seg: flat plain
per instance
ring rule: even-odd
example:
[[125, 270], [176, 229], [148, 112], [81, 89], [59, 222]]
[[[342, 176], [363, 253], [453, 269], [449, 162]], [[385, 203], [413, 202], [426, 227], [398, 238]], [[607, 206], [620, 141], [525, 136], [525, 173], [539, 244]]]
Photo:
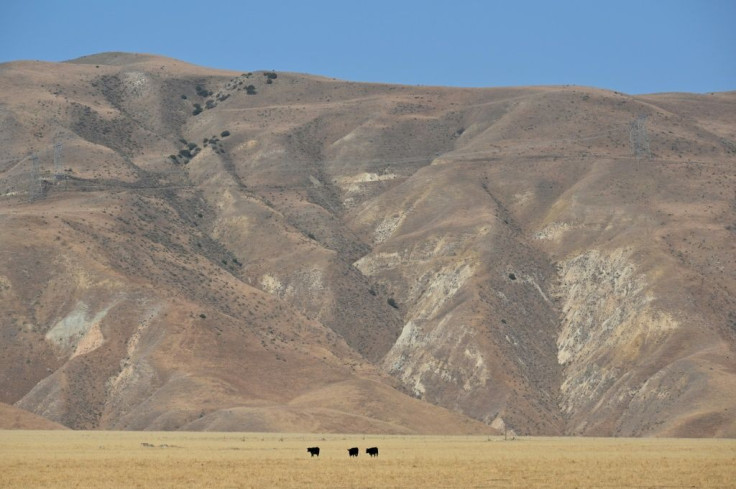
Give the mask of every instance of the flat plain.
[[[40, 488], [118, 489], [125, 488], [323, 488], [464, 488], [485, 487], [520, 488], [736, 488], [736, 439], [520, 438], [509, 440], [497, 437], [471, 436], [410, 436], [163, 432], [20, 431], [0, 431], [0, 488]], [[376, 445], [380, 450], [378, 458], [367, 457], [365, 449]], [[361, 448], [359, 458], [348, 458], [347, 449], [354, 446]], [[306, 448], [318, 445], [321, 449], [320, 457], [310, 457]]]

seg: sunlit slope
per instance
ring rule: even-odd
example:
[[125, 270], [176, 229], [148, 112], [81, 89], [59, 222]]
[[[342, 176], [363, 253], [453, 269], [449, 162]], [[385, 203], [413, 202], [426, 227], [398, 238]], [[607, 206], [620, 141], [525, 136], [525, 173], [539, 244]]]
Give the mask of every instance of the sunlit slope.
[[0, 64], [0, 140], [5, 151], [0, 169], [0, 300], [6, 312], [0, 321], [5, 354], [0, 359], [0, 399], [74, 428], [444, 433], [511, 429], [535, 434], [729, 436], [736, 434], [734, 263], [736, 126], [735, 93], [706, 95], [668, 94], [639, 97], [580, 87], [457, 89], [362, 84], [288, 73], [214, 71], [155, 56], [108, 53], [59, 64], [24, 62]]

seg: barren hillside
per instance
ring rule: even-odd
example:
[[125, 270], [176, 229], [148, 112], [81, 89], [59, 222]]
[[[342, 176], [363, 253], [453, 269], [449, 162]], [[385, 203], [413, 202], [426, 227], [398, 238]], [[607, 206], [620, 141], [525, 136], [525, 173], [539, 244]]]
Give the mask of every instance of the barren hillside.
[[71, 428], [420, 433], [484, 433], [511, 428], [522, 434], [572, 434], [613, 436], [736, 436], [736, 93], [633, 96], [581, 86], [467, 89], [364, 84], [290, 73], [216, 71], [150, 55], [104, 53], [63, 63], [19, 62], [0, 64], [0, 307], [0, 400]]

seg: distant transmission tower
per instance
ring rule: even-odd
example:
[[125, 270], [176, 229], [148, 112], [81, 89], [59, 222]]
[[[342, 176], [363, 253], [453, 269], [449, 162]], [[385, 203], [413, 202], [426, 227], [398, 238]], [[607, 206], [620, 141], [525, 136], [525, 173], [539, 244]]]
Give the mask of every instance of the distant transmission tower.
[[62, 148], [63, 146], [61, 142], [56, 142], [54, 145], [54, 171], [55, 179], [58, 183], [58, 181], [62, 180], [63, 176], [62, 163]]
[[39, 198], [40, 198], [42, 186], [40, 178], [40, 165], [38, 155], [34, 153], [31, 156], [31, 170], [30, 174], [29, 197], [29, 201], [33, 202]]
[[648, 137], [646, 127], [647, 115], [640, 115], [636, 120], [631, 123], [630, 128], [630, 141], [632, 154], [637, 158], [648, 158], [651, 156]]

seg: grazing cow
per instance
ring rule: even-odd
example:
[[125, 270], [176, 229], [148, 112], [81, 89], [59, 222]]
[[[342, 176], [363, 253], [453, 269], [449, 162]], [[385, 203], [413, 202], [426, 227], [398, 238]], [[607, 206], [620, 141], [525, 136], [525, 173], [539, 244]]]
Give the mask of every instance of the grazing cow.
[[359, 448], [355, 447], [348, 449], [348, 453], [350, 457], [358, 457], [359, 452]]
[[370, 455], [372, 457], [377, 457], [378, 455], [378, 448], [376, 447], [366, 448], [366, 453]]
[[319, 447], [311, 447], [307, 448], [307, 450], [313, 458], [315, 455], [319, 457], [320, 449]]

